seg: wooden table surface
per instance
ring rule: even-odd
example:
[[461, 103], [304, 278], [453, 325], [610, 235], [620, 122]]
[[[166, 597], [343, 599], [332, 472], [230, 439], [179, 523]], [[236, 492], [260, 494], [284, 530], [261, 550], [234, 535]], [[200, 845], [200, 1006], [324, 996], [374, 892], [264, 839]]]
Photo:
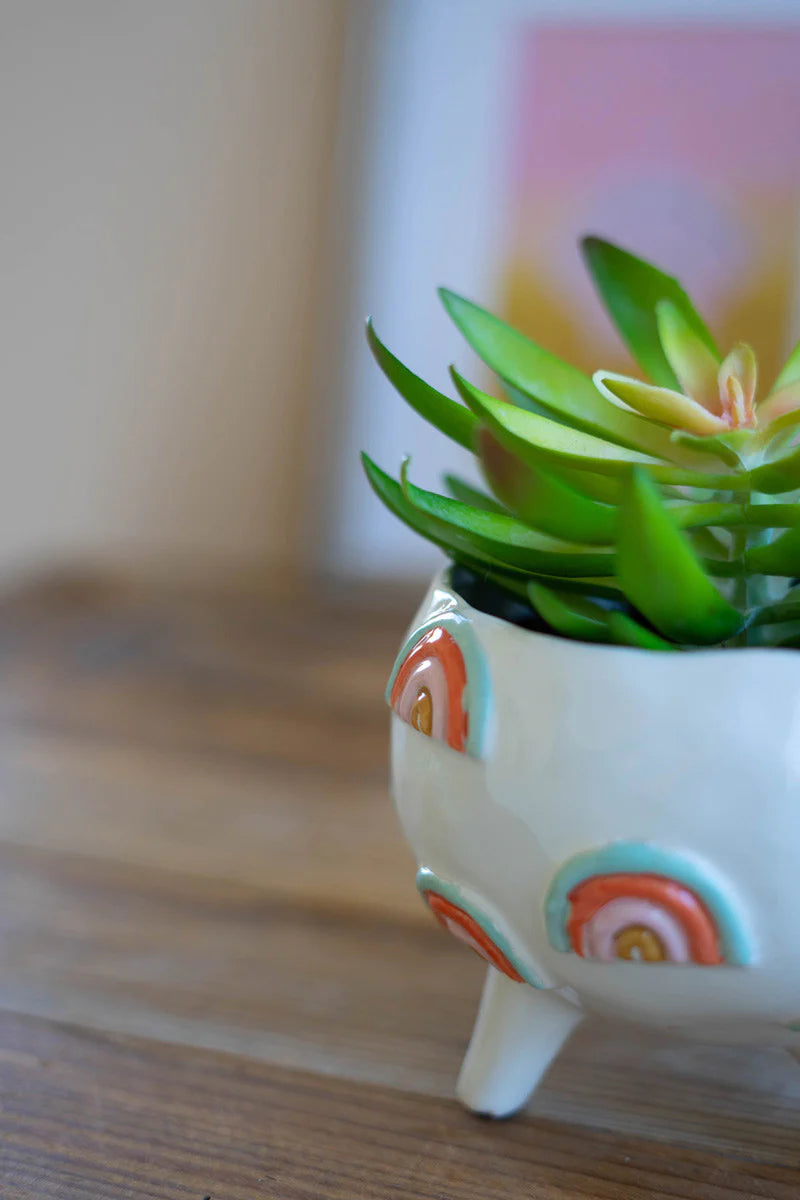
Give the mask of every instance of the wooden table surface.
[[405, 621], [397, 607], [356, 610], [348, 597], [326, 603], [55, 580], [19, 591], [0, 604], [0, 1192], [1, 1200], [154, 1198], [204, 1200], [444, 1199], [622, 1200], [659, 1196], [711, 1199], [800, 1198], [800, 1069], [784, 1052], [701, 1047], [609, 1027], [582, 1028], [562, 1054], [526, 1114], [508, 1123], [481, 1122], [460, 1109], [451, 1096], [480, 990], [482, 965], [433, 924], [414, 892], [412, 862], [400, 836], [386, 790], [386, 715], [380, 695]]

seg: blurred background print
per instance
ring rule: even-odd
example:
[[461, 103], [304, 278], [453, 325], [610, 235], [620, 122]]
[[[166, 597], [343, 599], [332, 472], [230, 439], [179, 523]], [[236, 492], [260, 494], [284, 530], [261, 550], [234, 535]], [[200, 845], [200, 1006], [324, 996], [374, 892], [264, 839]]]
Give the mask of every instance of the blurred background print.
[[[363, 273], [357, 310], [374, 312], [379, 333], [422, 377], [447, 390], [446, 356], [471, 366], [486, 386], [492, 386], [438, 310], [434, 289], [442, 282], [500, 313], [547, 348], [588, 370], [630, 368], [581, 266], [576, 241], [585, 232], [599, 233], [676, 272], [708, 315], [723, 344], [746, 338], [756, 346], [765, 379], [773, 377], [796, 332], [800, 150], [800, 24], [797, 4], [679, 3], [598, 3], [528, 3], [461, 6], [456, 28], [447, 2], [389, 5], [373, 44], [380, 61], [369, 105], [372, 172], [365, 175], [364, 241], [352, 243]], [[395, 398], [364, 353], [356, 354], [348, 368], [349, 460], [363, 444], [383, 467], [395, 471], [398, 445], [413, 456], [413, 477], [431, 486], [457, 456]], [[423, 572], [436, 555], [389, 517], [364, 506], [360, 479], [343, 474], [331, 535], [331, 567], [381, 575]]]
[[0, 197], [2, 384], [6, 434], [0, 447], [0, 568], [8, 577], [65, 564], [278, 579], [422, 576], [436, 553], [390, 517], [369, 493], [356, 456], [362, 447], [394, 472], [400, 449], [413, 455], [414, 477], [431, 485], [443, 468], [466, 469], [456, 452], [403, 405], [371, 361], [362, 332], [368, 311], [391, 349], [437, 386], [447, 388], [447, 360], [479, 372], [439, 307], [434, 288], [443, 283], [493, 307], [551, 349], [586, 368], [621, 366], [620, 352], [580, 267], [575, 239], [592, 230], [677, 270], [726, 343], [746, 336], [769, 375], [795, 332], [800, 194], [800, 13], [794, 0], [651, 0], [647, 5], [617, 0], [189, 0], [106, 4], [96, 0], [8, 0], [0, 6], [0, 122], [5, 184]]
[[502, 261], [501, 305], [512, 321], [590, 373], [600, 363], [614, 365], [620, 354], [618, 336], [610, 337], [574, 251], [575, 234], [595, 229], [692, 281], [692, 292], [703, 311], [713, 312], [721, 343], [729, 344], [746, 335], [758, 344], [762, 365], [771, 378], [779, 369], [796, 282], [797, 230], [800, 207], [800, 30], [693, 27], [667, 28], [624, 24], [542, 28], [524, 31], [518, 57], [510, 149], [509, 244]]

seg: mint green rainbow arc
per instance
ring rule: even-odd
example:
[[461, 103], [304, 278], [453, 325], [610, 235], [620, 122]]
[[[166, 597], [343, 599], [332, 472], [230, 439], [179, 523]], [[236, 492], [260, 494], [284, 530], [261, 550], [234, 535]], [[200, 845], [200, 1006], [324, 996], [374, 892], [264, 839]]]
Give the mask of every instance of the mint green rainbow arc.
[[423, 897], [430, 891], [443, 897], [467, 913], [493, 941], [525, 982], [536, 988], [547, 987], [521, 949], [522, 939], [500, 927], [499, 918], [490, 917], [485, 904], [470, 896], [466, 890], [456, 883], [442, 878], [427, 867], [420, 867], [416, 879], [417, 889]]
[[471, 757], [482, 759], [487, 756], [493, 710], [493, 692], [490, 674], [484, 653], [479, 644], [469, 618], [455, 612], [435, 615], [414, 630], [402, 645], [385, 690], [385, 699], [390, 705], [392, 690], [400, 668], [408, 655], [425, 634], [436, 628], [443, 628], [452, 636], [463, 656], [466, 668], [467, 683], [464, 696], [460, 699], [469, 717], [466, 744], [466, 751]]
[[757, 955], [752, 933], [733, 897], [708, 868], [676, 852], [646, 843], [620, 841], [601, 848], [580, 853], [561, 866], [551, 882], [545, 902], [545, 919], [550, 945], [562, 952], [569, 952], [572, 948], [567, 931], [570, 893], [582, 882], [597, 876], [616, 874], [649, 874], [679, 883], [690, 889], [705, 905], [714, 922], [725, 962], [734, 966], [749, 966], [756, 961]]
[[[402, 397], [429, 423], [476, 456], [489, 491], [447, 474], [445, 494], [422, 489], [409, 481], [407, 461], [393, 478], [363, 454], [364, 469], [374, 490], [392, 513], [462, 566], [529, 605], [552, 632], [574, 639], [662, 651], [714, 647], [800, 647], [800, 444], [800, 346], [796, 347], [767, 398], [755, 405], [755, 359], [748, 347], [738, 346], [724, 359], [682, 286], [654, 266], [596, 237], [582, 243], [588, 268], [620, 334], [651, 384], [598, 371], [593, 380], [473, 303], [446, 290], [440, 292], [446, 310], [470, 346], [497, 377], [505, 399], [488, 394], [452, 370], [457, 400], [433, 388], [394, 357], [368, 322], [367, 337], [377, 363]], [[737, 408], [737, 419], [720, 416], [707, 385], [717, 371]]]

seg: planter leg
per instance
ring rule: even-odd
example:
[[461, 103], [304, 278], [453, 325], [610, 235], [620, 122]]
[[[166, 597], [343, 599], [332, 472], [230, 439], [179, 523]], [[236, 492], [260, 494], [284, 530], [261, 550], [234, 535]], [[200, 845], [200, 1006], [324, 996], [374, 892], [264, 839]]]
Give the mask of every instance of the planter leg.
[[457, 1086], [457, 1095], [466, 1106], [478, 1114], [497, 1118], [509, 1116], [523, 1106], [534, 1090], [551, 1062], [583, 1015], [579, 1008], [550, 991], [536, 989], [526, 984], [513, 981], [490, 966], [487, 976], [471, 1041], [462, 1066]]

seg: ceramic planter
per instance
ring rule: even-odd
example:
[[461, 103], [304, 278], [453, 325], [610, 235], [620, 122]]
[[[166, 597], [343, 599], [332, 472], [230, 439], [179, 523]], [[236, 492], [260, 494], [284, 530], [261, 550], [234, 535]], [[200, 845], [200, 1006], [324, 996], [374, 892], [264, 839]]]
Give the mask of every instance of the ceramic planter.
[[580, 643], [536, 633], [472, 608], [454, 591], [445, 572], [433, 581], [389, 679], [394, 794], [403, 826], [419, 865], [417, 886], [441, 924], [488, 960], [488, 976], [473, 1036], [458, 1082], [458, 1095], [473, 1111], [506, 1116], [524, 1103], [572, 1029], [591, 1014], [606, 1014], [714, 1040], [800, 1044], [800, 1010], [800, 658], [795, 650], [751, 649], [671, 654]]

